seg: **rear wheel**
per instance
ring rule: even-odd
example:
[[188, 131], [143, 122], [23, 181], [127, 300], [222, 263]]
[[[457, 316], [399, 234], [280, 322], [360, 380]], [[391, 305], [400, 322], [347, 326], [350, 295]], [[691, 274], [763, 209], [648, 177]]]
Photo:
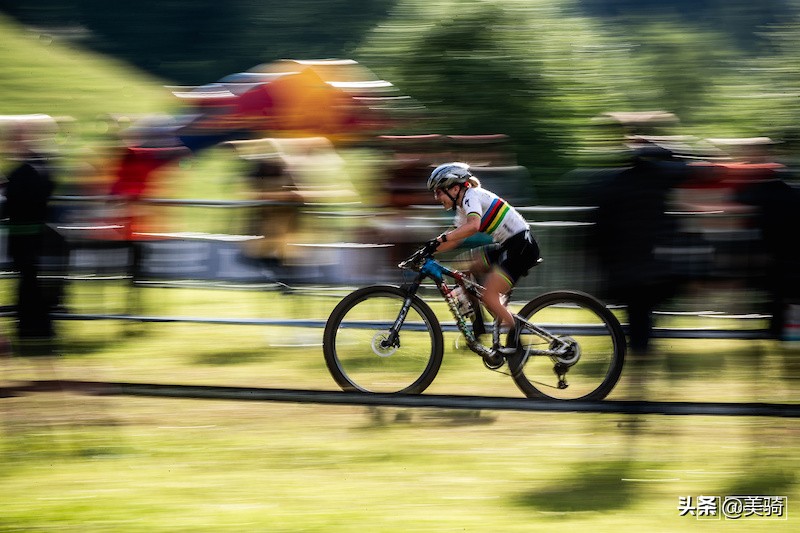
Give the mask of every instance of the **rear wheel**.
[[[539, 296], [524, 306], [518, 314], [529, 322], [545, 330], [559, 340], [548, 341], [529, 331], [521, 331], [518, 355], [509, 359], [509, 364], [516, 384], [525, 395], [531, 398], [567, 400], [601, 400], [607, 396], [619, 380], [623, 365], [625, 350], [625, 337], [618, 320], [600, 301], [587, 294], [574, 291], [558, 291]], [[558, 349], [560, 353], [549, 355], [532, 355], [531, 350]]]
[[415, 295], [395, 342], [390, 339], [390, 329], [399, 316], [407, 294], [403, 289], [390, 286], [374, 286], [357, 290], [344, 298], [337, 306], [328, 319], [323, 338], [323, 348], [326, 364], [334, 380], [345, 390], [378, 393], [396, 393], [417, 394], [423, 392], [432, 382], [439, 370], [443, 359], [444, 343], [439, 322], [430, 307]]

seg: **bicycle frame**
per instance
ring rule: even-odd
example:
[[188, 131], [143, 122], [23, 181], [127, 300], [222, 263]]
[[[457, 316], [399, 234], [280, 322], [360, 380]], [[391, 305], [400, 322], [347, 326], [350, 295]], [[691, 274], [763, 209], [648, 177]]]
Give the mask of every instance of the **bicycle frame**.
[[[500, 343], [500, 320], [494, 319], [491, 343], [478, 340], [484, 332], [482, 320], [490, 321], [480, 301], [473, 300], [485, 296], [486, 289], [474, 280], [468, 270], [461, 271], [442, 265], [432, 257], [439, 243], [431, 241], [397, 266], [412, 271], [401, 286], [376, 285], [360, 288], [345, 296], [332, 312], [326, 324], [323, 336], [323, 350], [326, 364], [334, 380], [345, 390], [381, 393], [421, 393], [431, 384], [441, 367], [445, 349], [442, 323], [430, 303], [422, 300], [418, 294], [420, 287], [430, 278], [446, 302], [459, 330], [471, 351], [479, 355], [488, 369], [509, 374], [523, 393], [530, 398], [565, 400], [575, 399], [598, 400], [605, 398], [619, 380], [624, 360], [625, 336], [618, 320], [601, 301], [584, 292], [564, 290], [544, 293], [524, 304], [514, 316], [513, 338], [505, 346], [514, 345], [516, 349], [504, 349]], [[589, 361], [575, 376], [576, 387], [567, 382], [567, 373], [581, 361]], [[466, 304], [462, 289], [472, 303], [477, 316], [474, 320]], [[352, 328], [360, 330], [351, 334], [343, 330]]]
[[[496, 355], [495, 349], [499, 346], [500, 328], [500, 321], [495, 319], [492, 331], [492, 347], [482, 344], [475, 335], [470, 322], [461, 313], [455, 300], [450, 294], [452, 288], [446, 283], [446, 278], [453, 279], [454, 286], [459, 286], [479, 299], [479, 303], [485, 288], [472, 280], [462, 272], [445, 266], [429, 256], [425, 257], [418, 269], [410, 266], [416, 264], [417, 254], [397, 265], [402, 269], [416, 270], [418, 274], [408, 288], [408, 293], [397, 319], [390, 329], [390, 334], [386, 341], [386, 348], [390, 345], [399, 345], [398, 333], [404, 321], [414, 296], [425, 278], [431, 279], [447, 303], [459, 330], [464, 336], [470, 349], [485, 359]], [[568, 349], [568, 344], [545, 330], [517, 316], [518, 323], [521, 327], [547, 341], [551, 349], [546, 350], [528, 349], [527, 356], [544, 356], [557, 357]], [[482, 313], [482, 304], [480, 304], [475, 313]]]

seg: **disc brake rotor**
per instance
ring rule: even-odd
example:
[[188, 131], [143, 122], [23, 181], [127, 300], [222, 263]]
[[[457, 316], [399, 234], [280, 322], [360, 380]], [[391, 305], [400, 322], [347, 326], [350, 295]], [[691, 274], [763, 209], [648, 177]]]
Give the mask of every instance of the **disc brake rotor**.
[[394, 354], [398, 348], [397, 346], [388, 345], [387, 341], [389, 336], [389, 332], [378, 332], [373, 337], [371, 344], [372, 349], [375, 354], [381, 357], [388, 357]]

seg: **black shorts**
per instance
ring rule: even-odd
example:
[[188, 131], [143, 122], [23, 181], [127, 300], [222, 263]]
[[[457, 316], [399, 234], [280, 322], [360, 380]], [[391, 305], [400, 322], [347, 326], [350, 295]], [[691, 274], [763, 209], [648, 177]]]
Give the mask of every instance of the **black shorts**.
[[515, 285], [520, 278], [526, 275], [532, 267], [536, 265], [540, 257], [540, 251], [538, 245], [531, 235], [530, 231], [526, 230], [511, 236], [501, 244], [493, 244], [482, 247], [477, 252], [483, 256], [483, 260], [486, 267], [498, 266], [510, 285]]

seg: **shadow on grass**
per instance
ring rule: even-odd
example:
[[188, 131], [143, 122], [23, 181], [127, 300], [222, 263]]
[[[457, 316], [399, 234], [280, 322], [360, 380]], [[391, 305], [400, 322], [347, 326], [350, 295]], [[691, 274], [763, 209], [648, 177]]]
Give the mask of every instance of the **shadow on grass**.
[[192, 361], [196, 364], [211, 366], [218, 366], [244, 364], [263, 360], [266, 355], [265, 351], [261, 350], [254, 350], [246, 351], [239, 350], [235, 351], [213, 352], [197, 354]]
[[780, 356], [787, 352], [786, 347], [781, 343], [769, 340], [739, 341], [736, 345], [726, 345], [724, 349], [714, 352], [708, 351], [705, 343], [714, 341], [701, 341], [696, 345], [697, 349], [686, 352], [672, 351], [665, 359], [665, 366], [670, 376], [679, 379], [705, 373], [714, 376], [718, 376], [726, 372], [730, 372], [743, 378], [751, 377], [764, 369], [768, 363], [780, 360]]
[[436, 427], [445, 426], [464, 426], [485, 425], [494, 423], [497, 418], [480, 410], [437, 409], [423, 410], [404, 408], [367, 406], [365, 411], [366, 422], [362, 429], [370, 429], [383, 428], [395, 425], [405, 424], [414, 425], [423, 425], [428, 424]]
[[726, 495], [740, 496], [753, 495], [760, 496], [758, 495], [780, 496], [788, 494], [792, 486], [796, 481], [796, 473], [779, 469], [774, 466], [770, 466], [765, 469], [756, 464], [752, 465], [752, 474], [740, 478], [736, 480], [727, 488], [722, 492]]
[[77, 331], [70, 330], [62, 331], [59, 335], [58, 341], [64, 355], [89, 355], [114, 351], [122, 345], [133, 342], [137, 342], [159, 336], [158, 332], [144, 324], [127, 323], [115, 325], [110, 330], [105, 327], [93, 330], [82, 329]]
[[749, 452], [743, 456], [741, 466], [741, 476], [731, 481], [723, 494], [736, 496], [757, 495], [779, 496], [788, 494], [797, 480], [796, 472], [785, 467], [786, 463], [785, 458], [779, 453], [775, 453], [775, 448], [779, 447], [782, 451], [790, 448], [793, 443], [792, 435], [778, 428], [773, 428], [756, 425], [754, 421], [749, 427], [751, 431], [750, 440], [752, 447]]
[[61, 344], [61, 348], [64, 354], [70, 356], [86, 356], [110, 351], [119, 346], [120, 341], [116, 339], [106, 339], [98, 338], [96, 339], [86, 339], [70, 340]]
[[517, 505], [546, 512], [564, 512], [607, 511], [624, 509], [633, 503], [635, 488], [632, 483], [622, 480], [631, 477], [632, 461], [620, 460], [602, 462], [586, 461], [577, 465], [574, 478], [556, 481], [552, 488], [523, 492], [513, 500]]

